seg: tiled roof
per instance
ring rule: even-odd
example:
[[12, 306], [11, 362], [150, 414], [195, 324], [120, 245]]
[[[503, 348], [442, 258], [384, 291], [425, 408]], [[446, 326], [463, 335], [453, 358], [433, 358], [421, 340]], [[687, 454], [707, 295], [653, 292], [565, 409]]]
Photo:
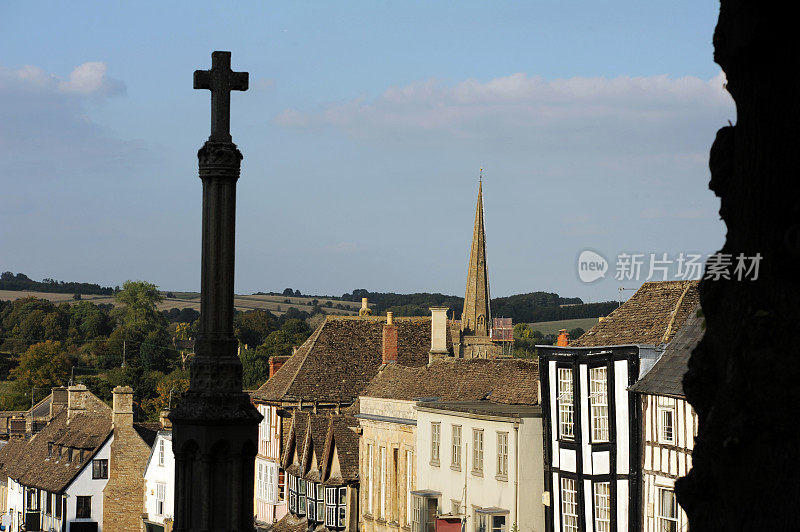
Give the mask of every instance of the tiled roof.
[[[349, 317], [329, 316], [326, 320], [276, 373], [273, 377], [251, 395], [255, 401], [296, 401], [301, 399], [325, 402], [352, 403], [377, 373], [382, 361], [382, 332], [386, 317]], [[398, 364], [406, 366], [423, 366], [427, 364], [431, 338], [431, 321], [429, 317], [401, 317], [393, 319], [398, 328]], [[452, 342], [448, 338], [448, 347]]]
[[271, 529], [272, 532], [306, 532], [308, 528], [308, 522], [306, 517], [299, 518], [288, 512], [284, 517], [279, 520]]
[[292, 417], [292, 421], [290, 426], [288, 439], [284, 448], [284, 455], [282, 459], [285, 469], [292, 465], [293, 454], [291, 450], [296, 449], [299, 460], [302, 460], [308, 426], [310, 415], [308, 412], [294, 411]]
[[630, 389], [635, 392], [684, 398], [682, 382], [684, 376], [688, 368], [688, 361], [692, 351], [702, 338], [705, 331], [705, 321], [697, 308], [689, 317], [651, 369], [637, 382]]
[[342, 475], [342, 479], [332, 478], [326, 479], [326, 483], [337, 484], [341, 482], [358, 481], [359, 459], [359, 437], [355, 430], [360, 424], [355, 417], [348, 415], [332, 415], [330, 428], [331, 432], [327, 440], [325, 452], [323, 456], [327, 458], [331, 455], [333, 446], [335, 446]]
[[538, 362], [516, 359], [467, 359], [445, 358], [436, 361], [429, 366], [417, 367], [404, 367], [397, 365], [387, 365], [372, 381], [361, 395], [371, 397], [408, 400], [426, 397], [434, 397], [444, 400], [476, 400], [487, 399], [495, 403], [516, 404], [538, 404]]
[[144, 442], [150, 447], [152, 447], [154, 443], [158, 432], [163, 428], [160, 422], [134, 422], [133, 427]]
[[[327, 436], [329, 427], [330, 416], [319, 414], [312, 414], [310, 417], [310, 424], [309, 435], [313, 451], [320, 469], [322, 468], [323, 456]], [[312, 457], [308, 455], [307, 459], [310, 463]]]
[[[44, 428], [27, 442], [10, 444], [0, 451], [0, 460], [4, 474], [27, 486], [37, 487], [52, 492], [62, 492], [112, 433], [110, 413], [83, 413], [75, 415], [67, 426], [67, 412], [61, 412]], [[81, 462], [80, 453], [74, 451], [72, 462], [67, 462], [66, 456], [60, 458], [55, 455], [59, 445], [85, 451]], [[53, 456], [49, 457], [48, 446], [53, 443]]]
[[699, 303], [698, 281], [693, 281], [645, 282], [631, 298], [608, 316], [578, 338], [570, 343], [570, 347], [590, 347], [635, 344], [643, 344], [656, 345], [668, 343]]

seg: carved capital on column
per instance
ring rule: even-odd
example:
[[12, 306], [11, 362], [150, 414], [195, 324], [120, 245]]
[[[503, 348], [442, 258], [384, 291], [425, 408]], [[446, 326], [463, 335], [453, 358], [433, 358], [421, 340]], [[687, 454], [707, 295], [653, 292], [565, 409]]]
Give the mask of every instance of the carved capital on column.
[[227, 177], [238, 179], [240, 170], [240, 162], [244, 158], [234, 143], [214, 142], [208, 140], [198, 152], [199, 168], [200, 178], [213, 177]]

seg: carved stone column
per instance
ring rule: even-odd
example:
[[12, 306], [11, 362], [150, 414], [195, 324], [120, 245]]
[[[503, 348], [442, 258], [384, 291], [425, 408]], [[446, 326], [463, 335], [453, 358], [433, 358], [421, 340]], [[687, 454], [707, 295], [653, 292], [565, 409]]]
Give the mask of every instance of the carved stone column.
[[[242, 367], [237, 355], [237, 343], [233, 328], [236, 183], [239, 177], [242, 156], [227, 134], [227, 108], [220, 112], [219, 105], [229, 106], [229, 90], [239, 87], [231, 81], [230, 66], [230, 53], [214, 52], [214, 69], [205, 72], [211, 81], [204, 87], [201, 76], [195, 75], [195, 88], [209, 88], [218, 96], [212, 103], [212, 114], [216, 119], [211, 137], [198, 152], [199, 174], [203, 184], [201, 301], [200, 327], [195, 347], [196, 355], [190, 367], [190, 387], [179, 405], [169, 416], [173, 424], [173, 446], [176, 457], [175, 531], [253, 531], [254, 462], [257, 449], [257, 426], [262, 417], [242, 389]], [[228, 98], [220, 97], [219, 92], [228, 94]]]

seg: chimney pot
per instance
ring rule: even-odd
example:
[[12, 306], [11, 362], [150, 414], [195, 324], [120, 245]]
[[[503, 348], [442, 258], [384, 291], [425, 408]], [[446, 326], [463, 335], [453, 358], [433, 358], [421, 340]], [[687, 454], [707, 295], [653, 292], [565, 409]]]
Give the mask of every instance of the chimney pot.
[[559, 334], [556, 345], [559, 346], [568, 346], [569, 344], [569, 335], [566, 329], [560, 329]]
[[359, 310], [359, 316], [366, 316], [371, 315], [372, 311], [369, 307], [368, 302], [368, 298], [364, 297], [362, 299], [362, 305], [360, 309]]
[[162, 430], [172, 430], [172, 424], [168, 417], [170, 413], [170, 409], [165, 409], [160, 412], [160, 416], [159, 420], [162, 426]]
[[387, 313], [387, 322], [386, 324], [390, 326], [393, 325], [393, 312], [389, 311]]

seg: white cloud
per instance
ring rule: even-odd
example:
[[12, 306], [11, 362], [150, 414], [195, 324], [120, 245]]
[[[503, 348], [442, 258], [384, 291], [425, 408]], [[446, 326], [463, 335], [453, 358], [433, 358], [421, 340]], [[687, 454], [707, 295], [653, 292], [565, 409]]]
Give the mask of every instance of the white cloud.
[[5, 103], [0, 108], [0, 163], [11, 175], [38, 176], [44, 179], [54, 179], [69, 175], [103, 174], [125, 161], [130, 161], [134, 153], [141, 153], [141, 143], [124, 141], [110, 134], [86, 114], [86, 102], [125, 92], [124, 83], [107, 77], [107, 68], [104, 63], [88, 62], [75, 68], [66, 81], [35, 66], [25, 66], [18, 69], [0, 68], [0, 98]]
[[91, 96], [95, 95], [106, 96], [124, 94], [126, 90], [125, 83], [107, 76], [107, 65], [102, 62], [87, 62], [75, 67], [69, 75], [68, 79], [64, 80], [53, 74], [49, 74], [39, 67], [27, 65], [15, 70], [0, 68], [0, 90], [11, 91], [17, 93], [38, 93], [71, 94], [83, 96]]
[[276, 116], [276, 123], [287, 128], [302, 129], [334, 128], [364, 139], [399, 139], [406, 143], [416, 141], [462, 145], [475, 142], [486, 148], [509, 145], [535, 147], [548, 151], [552, 149], [607, 149], [611, 143], [623, 146], [628, 142], [632, 150], [641, 154], [642, 150], [636, 148], [647, 142], [653, 144], [647, 152], [658, 153], [660, 143], [677, 158], [697, 158], [693, 150], [674, 149], [679, 146], [698, 147], [697, 138], [686, 139], [686, 132], [694, 130], [693, 125], [733, 117], [732, 100], [723, 88], [725, 78], [722, 73], [708, 80], [690, 76], [674, 78], [664, 75], [645, 77], [590, 78], [580, 77], [553, 80], [517, 73], [484, 82], [468, 79], [451, 87], [439, 80], [428, 80], [388, 89], [375, 99], [361, 96], [350, 101], [335, 103], [316, 111], [288, 109]]
[[59, 90], [66, 93], [76, 93], [85, 95], [92, 94], [100, 94], [109, 95], [123, 93], [125, 92], [125, 85], [120, 81], [110, 78], [106, 75], [107, 65], [102, 62], [86, 62], [76, 67], [70, 74], [68, 80], [59, 82], [58, 85]]

